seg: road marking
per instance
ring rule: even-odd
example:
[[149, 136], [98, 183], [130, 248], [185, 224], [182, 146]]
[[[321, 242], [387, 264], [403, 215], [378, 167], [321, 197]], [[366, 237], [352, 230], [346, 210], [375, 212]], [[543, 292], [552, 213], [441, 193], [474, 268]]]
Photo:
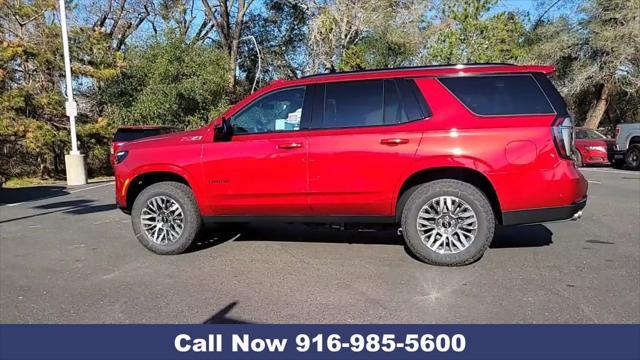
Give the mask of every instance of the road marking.
[[602, 184], [602, 183], [598, 181], [588, 180], [588, 183], [601, 184]]
[[69, 195], [73, 193], [89, 190], [105, 186], [114, 184], [113, 180], [110, 182], [106, 183], [88, 187], [69, 191], [65, 194], [61, 195], [53, 195], [41, 198], [26, 201], [22, 202], [0, 205], [1, 206], [11, 207], [23, 204], [25, 203], [39, 201], [48, 199], [56, 197], [61, 197]]
[[636, 172], [636, 171], [616, 170], [595, 169], [585, 168], [580, 168], [580, 171], [589, 171], [593, 172], [610, 173], [624, 174], [635, 175], [640, 175], [640, 173]]
[[89, 190], [105, 186], [114, 184], [113, 180], [112, 182], [110, 182], [93, 186], [69, 191], [69, 193], [74, 193]]

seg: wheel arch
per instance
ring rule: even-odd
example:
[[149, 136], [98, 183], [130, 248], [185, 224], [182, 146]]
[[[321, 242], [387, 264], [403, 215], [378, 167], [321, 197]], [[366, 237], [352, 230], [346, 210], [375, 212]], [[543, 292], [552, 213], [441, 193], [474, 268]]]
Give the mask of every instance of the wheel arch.
[[473, 185], [482, 191], [488, 199], [494, 212], [497, 222], [502, 225], [502, 213], [500, 203], [495, 188], [487, 176], [478, 170], [467, 167], [459, 166], [443, 166], [418, 170], [414, 172], [405, 179], [397, 193], [395, 205], [395, 213], [396, 221], [400, 221], [403, 209], [410, 196], [418, 185], [437, 180], [446, 179], [452, 179], [462, 181]]
[[187, 177], [179, 171], [168, 169], [152, 169], [140, 172], [131, 179], [127, 188], [126, 189], [126, 207], [124, 210], [130, 211], [137, 196], [146, 188], [156, 183], [167, 181], [171, 181], [181, 183], [189, 187], [192, 191], [194, 190]]

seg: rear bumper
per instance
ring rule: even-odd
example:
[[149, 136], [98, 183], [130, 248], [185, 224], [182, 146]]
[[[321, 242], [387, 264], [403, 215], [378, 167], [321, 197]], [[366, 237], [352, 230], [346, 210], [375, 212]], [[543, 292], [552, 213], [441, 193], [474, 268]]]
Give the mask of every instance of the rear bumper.
[[566, 220], [576, 220], [580, 218], [582, 209], [586, 206], [587, 199], [586, 197], [568, 206], [533, 209], [520, 210], [503, 212], [503, 226], [518, 225]]

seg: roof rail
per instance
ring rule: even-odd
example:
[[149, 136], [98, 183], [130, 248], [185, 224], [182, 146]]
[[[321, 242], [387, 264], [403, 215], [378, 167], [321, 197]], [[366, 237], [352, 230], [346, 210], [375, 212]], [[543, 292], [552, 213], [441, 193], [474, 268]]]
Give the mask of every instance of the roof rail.
[[515, 64], [509, 63], [463, 63], [461, 64], [444, 64], [432, 65], [412, 66], [389, 68], [384, 68], [361, 70], [346, 71], [340, 72], [335, 72], [321, 73], [309, 75], [301, 77], [301, 79], [316, 77], [321, 76], [328, 76], [348, 74], [359, 73], [370, 73], [381, 72], [396, 71], [430, 69], [446, 68], [465, 67], [497, 66], [516, 66]]

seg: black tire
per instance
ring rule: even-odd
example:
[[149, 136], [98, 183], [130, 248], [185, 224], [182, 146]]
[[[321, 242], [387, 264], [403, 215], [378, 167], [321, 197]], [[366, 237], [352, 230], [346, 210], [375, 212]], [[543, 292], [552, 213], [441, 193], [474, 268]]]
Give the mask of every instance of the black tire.
[[[405, 241], [408, 247], [415, 256], [428, 264], [444, 266], [460, 266], [472, 263], [481, 257], [492, 241], [495, 229], [495, 217], [490, 203], [482, 191], [470, 184], [458, 180], [446, 179], [422, 184], [410, 197], [403, 209], [401, 224]], [[456, 253], [439, 253], [429, 248], [425, 243], [421, 241], [417, 226], [418, 215], [422, 207], [430, 201], [441, 196], [454, 196], [466, 202], [476, 214], [477, 222], [477, 229], [476, 236], [466, 248]]]
[[577, 167], [583, 167], [584, 165], [582, 157], [579, 151], [576, 150], [575, 152], [574, 159], [575, 162]]
[[[142, 191], [135, 200], [132, 208], [131, 215], [132, 224], [135, 236], [142, 245], [149, 250], [157, 254], [164, 255], [178, 254], [184, 252], [192, 242], [200, 230], [202, 223], [202, 219], [191, 189], [184, 184], [176, 182], [159, 182], [149, 186]], [[163, 245], [153, 242], [151, 238], [143, 230], [141, 222], [141, 217], [142, 211], [149, 200], [157, 196], [165, 196], [176, 202], [182, 208], [184, 215], [184, 229], [176, 241]]]
[[625, 164], [629, 169], [634, 170], [640, 170], [640, 145], [636, 144], [634, 144], [629, 147], [625, 155]]

